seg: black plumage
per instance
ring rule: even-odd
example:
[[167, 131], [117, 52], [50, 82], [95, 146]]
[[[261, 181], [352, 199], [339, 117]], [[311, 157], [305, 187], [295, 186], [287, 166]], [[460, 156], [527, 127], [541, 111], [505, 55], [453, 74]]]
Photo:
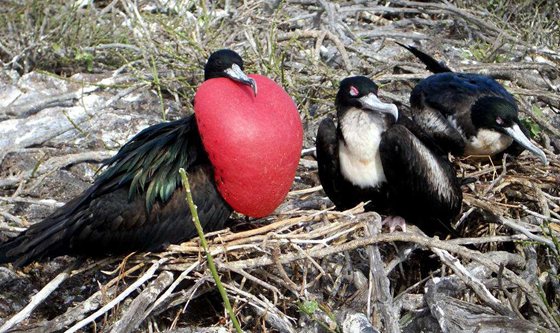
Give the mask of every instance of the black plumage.
[[448, 67], [416, 48], [399, 44], [411, 52], [425, 64], [429, 70], [436, 73], [421, 81], [416, 85], [411, 94], [410, 99], [413, 120], [440, 145], [443, 150], [461, 156], [477, 155], [492, 156], [503, 152], [516, 156], [526, 149], [539, 157], [543, 163], [547, 163], [546, 157], [543, 151], [529, 141], [529, 133], [519, 119], [517, 103], [512, 95], [500, 84], [491, 77], [478, 74], [452, 72]]
[[335, 102], [337, 111], [338, 125], [329, 117], [320, 122], [316, 143], [320, 180], [325, 192], [339, 209], [351, 208], [360, 202], [371, 201], [365, 208], [392, 216], [399, 216], [416, 225], [429, 234], [441, 233], [446, 234], [450, 231], [450, 222], [461, 211], [462, 193], [454, 171], [447, 159], [434, 151], [429, 144], [424, 143], [413, 133], [418, 130], [409, 119], [399, 116], [395, 105], [381, 102], [377, 97], [377, 87], [374, 82], [363, 76], [345, 78], [341, 83]]
[[[34, 261], [65, 254], [78, 255], [102, 255], [161, 249], [167, 244], [186, 240], [196, 235], [178, 171], [182, 167], [188, 172], [194, 200], [205, 231], [220, 229], [233, 211], [220, 195], [214, 182], [213, 168], [203, 147], [194, 114], [179, 120], [155, 125], [141, 131], [123, 146], [116, 155], [104, 163], [107, 168], [96, 180], [93, 185], [79, 196], [58, 209], [43, 221], [34, 225], [18, 236], [0, 245], [0, 263], [13, 262], [20, 267]], [[220, 50], [211, 55], [205, 67], [205, 80], [220, 77], [228, 77], [252, 86], [256, 93], [255, 81], [242, 74], [243, 62], [238, 54], [230, 50]]]

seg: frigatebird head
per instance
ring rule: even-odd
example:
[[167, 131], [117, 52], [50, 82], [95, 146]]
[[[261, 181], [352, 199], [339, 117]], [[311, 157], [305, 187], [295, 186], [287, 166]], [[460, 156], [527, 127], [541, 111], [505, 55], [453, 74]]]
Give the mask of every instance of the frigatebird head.
[[378, 91], [377, 85], [370, 79], [364, 76], [355, 76], [353, 77], [348, 77], [341, 81], [339, 90], [336, 97], [335, 103], [339, 111], [344, 109], [344, 107], [354, 107], [369, 111], [385, 114], [392, 116], [395, 123], [398, 118], [398, 110], [395, 104], [389, 103], [385, 103], [380, 100], [377, 95]]
[[489, 96], [479, 99], [473, 106], [471, 116], [473, 124], [476, 128], [484, 128], [500, 132], [509, 136], [520, 145], [534, 154], [546, 165], [548, 163], [546, 156], [543, 151], [531, 142], [528, 137], [528, 131], [521, 123], [518, 117], [518, 110], [516, 105], [500, 97]]
[[208, 59], [204, 69], [205, 76], [205, 80], [222, 77], [229, 78], [236, 81], [251, 87], [256, 97], [257, 94], [257, 86], [255, 80], [247, 76], [243, 71], [244, 67], [242, 57], [234, 51], [227, 49], [222, 49], [212, 53]]

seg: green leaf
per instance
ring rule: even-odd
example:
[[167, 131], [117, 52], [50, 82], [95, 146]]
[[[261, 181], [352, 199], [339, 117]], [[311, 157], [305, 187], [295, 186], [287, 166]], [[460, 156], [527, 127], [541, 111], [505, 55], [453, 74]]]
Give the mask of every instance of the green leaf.
[[532, 105], [532, 112], [539, 117], [545, 116], [544, 115], [544, 114], [542, 110], [539, 106], [535, 105]]
[[521, 119], [522, 126], [523, 125], [529, 130], [531, 137], [533, 137], [537, 136], [541, 133], [542, 129], [541, 128], [536, 122], [529, 118], [525, 118]]
[[319, 306], [318, 302], [316, 301], [311, 300], [307, 300], [299, 304], [299, 307], [300, 311], [308, 315], [312, 315], [313, 314], [318, 310]]
[[91, 53], [85, 52], [80, 52], [75, 55], [75, 60], [77, 61], [81, 61], [85, 62], [87, 70], [90, 72], [94, 71], [93, 70], [93, 63], [94, 57]]

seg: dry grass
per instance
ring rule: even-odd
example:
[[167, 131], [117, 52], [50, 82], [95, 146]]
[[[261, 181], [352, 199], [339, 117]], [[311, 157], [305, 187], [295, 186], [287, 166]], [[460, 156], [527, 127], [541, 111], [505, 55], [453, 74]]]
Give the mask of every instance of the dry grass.
[[[317, 182], [316, 169], [301, 166], [292, 192], [277, 213], [265, 219], [247, 221], [236, 215], [232, 229], [211, 234], [211, 248], [237, 314], [247, 331], [296, 331], [300, 325], [311, 327], [318, 325], [325, 331], [340, 332], [340, 311], [350, 309], [367, 314], [374, 326], [390, 332], [399, 326], [414, 331], [422, 313], [441, 312], [451, 316], [456, 313], [434, 302], [442, 281], [461, 286], [447, 303], [464, 301], [488, 310], [494, 322], [545, 331], [559, 329], [558, 239], [560, 216], [560, 170], [557, 122], [559, 65], [558, 4], [547, 2], [528, 4], [504, 0], [487, 3], [467, 1], [456, 4], [395, 1], [382, 5], [343, 3], [334, 5], [325, 1], [221, 2], [177, 1], [178, 6], [147, 11], [148, 1], [95, 1], [93, 6], [78, 8], [64, 1], [14, 1], [4, 3], [0, 15], [0, 58], [5, 68], [23, 73], [40, 70], [65, 76], [78, 72], [97, 73], [115, 71], [149, 84], [159, 96], [162, 118], [167, 118], [164, 101], [176, 100], [190, 113], [190, 102], [202, 75], [201, 67], [210, 52], [226, 46], [242, 52], [249, 71], [264, 74], [282, 84], [298, 105], [306, 131], [304, 148], [312, 148], [318, 120], [331, 112], [338, 81], [351, 74], [367, 74], [381, 84], [381, 97], [399, 103], [406, 111], [409, 92], [415, 81], [429, 74], [391, 40], [419, 44], [457, 70], [487, 73], [499, 77], [518, 98], [526, 119], [544, 147], [551, 162], [549, 166], [538, 165], [532, 157], [525, 154], [515, 161], [487, 163], [455, 161], [460, 176], [477, 177], [477, 183], [464, 188], [465, 198], [460, 225], [464, 237], [452, 240], [433, 240], [415, 233], [378, 234], [379, 217], [374, 213], [330, 211]], [[99, 316], [86, 323], [90, 329], [105, 331], [125, 327], [154, 332], [193, 325], [232, 327], [212, 292], [213, 284], [195, 239], [159, 254], [142, 254], [82, 263], [61, 276], [65, 284], [44, 292], [48, 297], [28, 320], [20, 322], [18, 328], [43, 332], [67, 329], [100, 308]], [[69, 259], [60, 258], [52, 264], [30, 266], [22, 273], [40, 289], [69, 265]], [[21, 185], [23, 189], [42, 176], [33, 170]], [[5, 186], [3, 196], [18, 196], [23, 190]], [[115, 94], [123, 89], [117, 85], [102, 88]], [[121, 305], [109, 303], [120, 294], [123, 300]], [[145, 288], [126, 288], [139, 281]], [[428, 330], [437, 326], [433, 314]], [[71, 298], [75, 304], [65, 304], [64, 298]], [[15, 299], [6, 292], [3, 299]], [[491, 325], [480, 318], [480, 325]]]

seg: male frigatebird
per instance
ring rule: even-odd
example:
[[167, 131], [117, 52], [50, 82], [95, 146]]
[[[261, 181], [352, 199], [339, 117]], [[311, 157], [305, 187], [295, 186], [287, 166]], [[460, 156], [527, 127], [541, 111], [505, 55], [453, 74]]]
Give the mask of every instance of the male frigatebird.
[[337, 126], [329, 116], [320, 123], [316, 142], [319, 173], [320, 180], [325, 192], [339, 209], [351, 208], [360, 202], [371, 201], [366, 208], [390, 215], [385, 221], [392, 225], [402, 225], [403, 219], [420, 227], [425, 233], [432, 234], [442, 232], [448, 234], [450, 221], [460, 212], [462, 197], [461, 189], [452, 167], [446, 158], [438, 154], [414, 135], [408, 125], [413, 125], [409, 119], [399, 116], [397, 108], [394, 104], [384, 103], [377, 97], [378, 88], [372, 80], [363, 76], [355, 76], [342, 80], [335, 100], [338, 122]]
[[545, 165], [547, 161], [544, 152], [532, 143], [528, 137], [528, 131], [519, 120], [517, 103], [512, 95], [500, 84], [491, 77], [478, 74], [452, 72], [446, 65], [437, 61], [432, 57], [414, 47], [400, 44], [423, 62], [431, 72], [437, 73], [421, 81], [416, 85], [411, 94], [410, 99], [413, 120], [446, 151], [463, 156], [475, 155], [490, 156], [503, 152], [516, 156], [526, 149], [536, 155]]
[[[232, 50], [219, 50], [210, 56], [204, 69], [205, 81], [195, 95], [195, 114], [176, 121], [157, 124], [143, 130], [124, 145], [115, 156], [104, 163], [107, 168], [86, 191], [57, 210], [43, 221], [33, 225], [23, 233], [0, 246], [0, 263], [14, 262], [19, 267], [33, 261], [65, 254], [76, 255], [102, 255], [162, 249], [166, 244], [182, 242], [196, 235], [178, 170], [184, 168], [189, 176], [193, 196], [204, 231], [220, 229], [238, 203], [235, 199], [255, 193], [252, 202], [239, 206], [242, 212], [249, 215], [261, 216], [271, 212], [280, 202], [290, 188], [300, 156], [302, 136], [301, 123], [294, 103], [284, 91], [270, 80], [260, 76], [249, 77], [243, 73], [243, 60]], [[268, 154], [259, 166], [269, 169], [267, 173], [251, 164], [254, 152], [264, 148]], [[233, 136], [238, 146], [235, 156], [221, 150], [221, 143], [227, 144]], [[285, 140], [272, 144], [265, 139], [254, 136], [268, 133], [275, 139], [280, 136]], [[257, 179], [240, 190], [236, 182], [247, 178]], [[276, 108], [257, 108], [271, 98]], [[218, 99], [212, 110], [208, 109], [208, 100]], [[267, 187], [269, 182], [276, 186], [271, 192]], [[212, 119], [217, 113], [220, 117], [218, 123]], [[262, 172], [266, 177], [266, 184], [262, 184]], [[257, 85], [261, 88], [257, 96]], [[226, 158], [219, 157], [223, 152]]]

